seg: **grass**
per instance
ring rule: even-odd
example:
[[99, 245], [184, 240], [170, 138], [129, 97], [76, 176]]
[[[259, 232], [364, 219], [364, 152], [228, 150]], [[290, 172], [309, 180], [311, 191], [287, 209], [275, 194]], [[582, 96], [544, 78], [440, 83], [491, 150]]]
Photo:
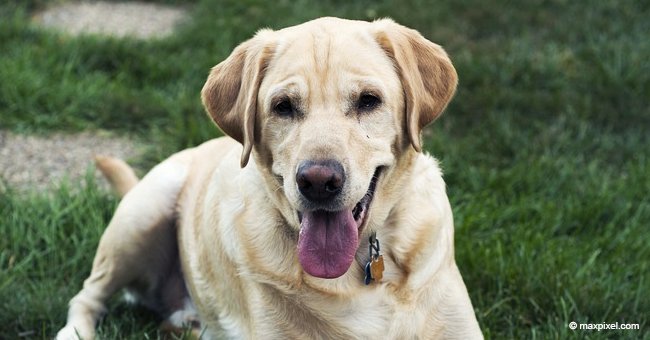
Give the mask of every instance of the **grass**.
[[[650, 107], [647, 100], [650, 95], [650, 5], [641, 1], [530, 1], [519, 3], [500, 1], [357, 1], [193, 1], [192, 18], [176, 35], [164, 40], [145, 42], [94, 37], [70, 38], [29, 25], [29, 15], [48, 1], [7, 2], [0, 9], [0, 127], [21, 133], [106, 129], [135, 134], [154, 147], [141, 164], [147, 168], [176, 150], [197, 144], [218, 134], [203, 112], [198, 95], [210, 67], [227, 56], [232, 48], [262, 27], [280, 28], [324, 15], [363, 19], [388, 16], [417, 29], [449, 50], [460, 77], [459, 92], [443, 117], [426, 133], [427, 149], [442, 161], [456, 222], [456, 257], [486, 339], [542, 339], [650, 339]], [[6, 183], [0, 193], [0, 339], [51, 337], [64, 323], [67, 300], [75, 294], [89, 270], [97, 241], [115, 206], [115, 198], [99, 190], [89, 175], [84, 183], [55, 183], [50, 191], [18, 194]], [[117, 298], [99, 328], [104, 338], [137, 339], [159, 337], [155, 319], [148, 312], [127, 306]], [[639, 323], [641, 331], [571, 331], [567, 326], [570, 321], [581, 323]]]

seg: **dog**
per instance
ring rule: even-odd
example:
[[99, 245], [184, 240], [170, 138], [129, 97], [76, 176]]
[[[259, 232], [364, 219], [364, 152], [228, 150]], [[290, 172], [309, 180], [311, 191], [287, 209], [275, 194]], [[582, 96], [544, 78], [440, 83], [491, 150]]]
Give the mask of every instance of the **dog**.
[[98, 164], [123, 197], [99, 244], [92, 270], [81, 291], [70, 301], [67, 324], [57, 335], [58, 339], [94, 338], [97, 319], [105, 312], [105, 301], [123, 287], [142, 304], [159, 313], [170, 327], [194, 329], [200, 338], [337, 339], [483, 338], [472, 305], [454, 258], [453, 217], [438, 162], [422, 151], [421, 130], [441, 114], [455, 93], [458, 75], [445, 51], [415, 31], [386, 18], [370, 22], [321, 17], [303, 24], [275, 31], [265, 28], [233, 50], [231, 55], [212, 69], [200, 95], [210, 118], [228, 135], [172, 155], [139, 180], [125, 162], [109, 158], [98, 159]]

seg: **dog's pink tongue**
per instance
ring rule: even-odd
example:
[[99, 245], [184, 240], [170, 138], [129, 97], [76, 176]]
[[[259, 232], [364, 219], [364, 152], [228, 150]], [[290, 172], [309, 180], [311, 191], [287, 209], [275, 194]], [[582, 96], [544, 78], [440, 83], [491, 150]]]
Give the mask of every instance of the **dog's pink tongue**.
[[332, 279], [342, 276], [350, 267], [359, 244], [358, 235], [358, 228], [350, 209], [337, 212], [316, 211], [304, 212], [298, 244], [298, 258], [305, 272], [315, 277]]

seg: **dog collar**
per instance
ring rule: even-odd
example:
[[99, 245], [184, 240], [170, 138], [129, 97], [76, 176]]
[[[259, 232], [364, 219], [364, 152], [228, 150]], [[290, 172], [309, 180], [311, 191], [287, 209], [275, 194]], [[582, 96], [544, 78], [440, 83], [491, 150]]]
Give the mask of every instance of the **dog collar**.
[[364, 281], [365, 285], [369, 285], [371, 281], [378, 283], [380, 282], [383, 276], [384, 266], [383, 255], [380, 254], [380, 242], [376, 237], [376, 233], [374, 230], [369, 237], [369, 259], [365, 266], [365, 277]]

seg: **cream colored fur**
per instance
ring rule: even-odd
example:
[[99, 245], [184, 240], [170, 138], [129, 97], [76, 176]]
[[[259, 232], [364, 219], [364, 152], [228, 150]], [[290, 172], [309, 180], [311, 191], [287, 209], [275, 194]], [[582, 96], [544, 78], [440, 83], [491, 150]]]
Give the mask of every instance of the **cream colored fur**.
[[[482, 338], [467, 291], [454, 260], [454, 231], [452, 213], [437, 160], [421, 152], [420, 130], [440, 115], [453, 95], [457, 82], [456, 73], [444, 50], [413, 31], [386, 19], [370, 23], [325, 17], [279, 31], [264, 30], [235, 49], [231, 56], [213, 69], [201, 94], [210, 117], [229, 135], [181, 152], [158, 165], [137, 184], [122, 166], [104, 168], [116, 188], [128, 188], [100, 242], [91, 274], [81, 291], [71, 300], [67, 325], [59, 333], [57, 339], [92, 338], [96, 322], [105, 309], [105, 300], [121, 288], [127, 288], [176, 327], [199, 325], [203, 338], [291, 339], [469, 339]], [[338, 279], [320, 279], [304, 273], [295, 253], [300, 226], [298, 211], [304, 209], [295, 181], [297, 164], [302, 160], [328, 158], [340, 160], [348, 178], [341, 194], [344, 207], [352, 207], [365, 195], [376, 168], [382, 169], [367, 219], [360, 229], [360, 244], [351, 268]], [[382, 281], [363, 285], [363, 267], [368, 259], [368, 237], [373, 230], [378, 234], [386, 267]], [[282, 117], [272, 110], [282, 98], [291, 100], [297, 112], [291, 117]], [[359, 96], [369, 93], [381, 99], [378, 106], [366, 112], [357, 108]]]

